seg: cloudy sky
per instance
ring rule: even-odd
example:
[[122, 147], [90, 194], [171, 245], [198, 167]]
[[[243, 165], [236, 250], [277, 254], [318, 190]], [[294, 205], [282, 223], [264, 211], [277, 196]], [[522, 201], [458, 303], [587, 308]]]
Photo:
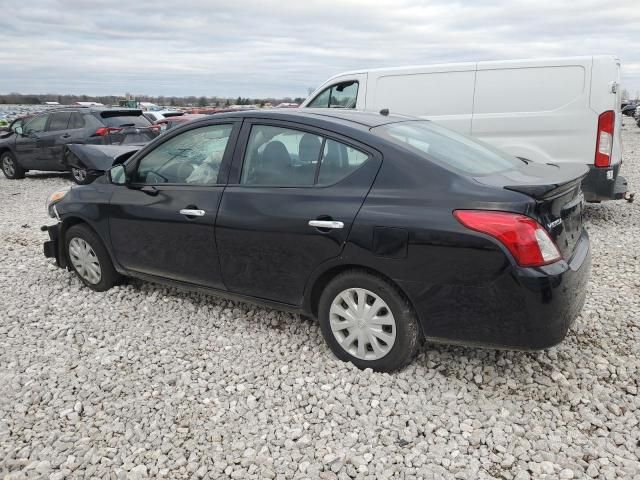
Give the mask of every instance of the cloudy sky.
[[202, 95], [266, 97], [271, 96], [306, 96], [308, 87], [316, 87], [330, 75], [351, 69], [464, 61], [601, 54], [615, 54], [623, 61], [623, 86], [634, 96], [640, 89], [640, 0], [512, 0], [508, 1], [476, 0], [457, 1], [447, 0], [343, 0], [335, 1], [297, 0], [264, 1], [256, 0], [132, 0], [128, 2], [109, 0], [2, 0], [0, 20], [0, 92], [101, 94]]

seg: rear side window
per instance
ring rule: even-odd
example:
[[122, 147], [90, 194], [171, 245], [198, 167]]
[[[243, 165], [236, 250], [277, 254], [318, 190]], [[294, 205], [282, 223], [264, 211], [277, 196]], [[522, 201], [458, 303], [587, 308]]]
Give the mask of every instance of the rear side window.
[[312, 133], [281, 127], [258, 125], [252, 127], [244, 159], [240, 184], [280, 187], [326, 185], [336, 183], [347, 176], [361, 165], [370, 157], [366, 154], [345, 144]]
[[114, 112], [105, 111], [100, 113], [100, 118], [103, 124], [108, 127], [148, 127], [150, 124], [149, 120], [140, 113], [136, 112], [127, 113], [122, 111]]
[[318, 184], [326, 185], [335, 183], [346, 177], [364, 163], [368, 159], [368, 155], [351, 147], [327, 138], [324, 146], [318, 179]]
[[421, 121], [409, 121], [383, 125], [372, 128], [372, 132], [384, 137], [401, 146], [406, 147], [445, 167], [464, 174], [477, 176], [491, 174], [513, 169], [522, 166], [522, 161], [498, 150], [482, 142], [440, 126], [431, 122]]
[[48, 131], [57, 131], [66, 130], [68, 125], [71, 114], [71, 112], [58, 112], [56, 113], [52, 113], [50, 117], [50, 123], [49, 121]]
[[83, 128], [85, 127], [85, 123], [84, 116], [78, 112], [73, 112], [70, 119], [68, 128], [71, 129], [78, 129]]
[[347, 81], [329, 87], [320, 93], [307, 107], [320, 108], [356, 108], [358, 89], [359, 85], [357, 81]]

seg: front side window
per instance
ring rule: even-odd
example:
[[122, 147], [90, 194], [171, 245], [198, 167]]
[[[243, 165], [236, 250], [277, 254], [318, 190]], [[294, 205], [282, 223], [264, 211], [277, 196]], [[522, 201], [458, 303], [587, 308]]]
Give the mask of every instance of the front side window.
[[487, 175], [517, 168], [523, 165], [522, 161], [478, 140], [453, 131], [431, 122], [425, 121], [407, 121], [378, 126], [371, 129], [373, 133], [380, 135], [398, 144], [409, 148], [420, 154], [424, 154], [430, 159], [443, 166], [468, 175]]
[[71, 112], [57, 112], [52, 114], [49, 122], [48, 131], [57, 131], [66, 130], [68, 125], [71, 114]]
[[358, 85], [358, 81], [349, 81], [334, 85], [322, 91], [307, 107], [320, 108], [355, 108], [357, 103]]
[[25, 134], [29, 134], [40, 133], [44, 131], [46, 125], [47, 119], [49, 115], [41, 115], [30, 120], [25, 126], [24, 130]]
[[283, 186], [310, 186], [314, 184], [316, 171], [323, 139], [319, 136], [297, 130], [273, 126], [256, 125], [252, 127], [250, 136], [245, 154], [241, 179], [241, 184], [254, 185]]
[[134, 183], [155, 184], [175, 184], [212, 185], [217, 183], [220, 168], [233, 127], [231, 124], [225, 124], [202, 127], [187, 131], [163, 143], [149, 153], [140, 161], [134, 177]]

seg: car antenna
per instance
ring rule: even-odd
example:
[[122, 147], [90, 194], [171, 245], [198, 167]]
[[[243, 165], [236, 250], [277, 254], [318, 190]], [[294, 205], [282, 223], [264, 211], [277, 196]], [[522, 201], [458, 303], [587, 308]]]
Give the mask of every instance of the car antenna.
[[389, 109], [387, 108], [383, 108], [385, 109], [381, 109], [379, 113], [382, 115], [387, 116], [389, 115]]

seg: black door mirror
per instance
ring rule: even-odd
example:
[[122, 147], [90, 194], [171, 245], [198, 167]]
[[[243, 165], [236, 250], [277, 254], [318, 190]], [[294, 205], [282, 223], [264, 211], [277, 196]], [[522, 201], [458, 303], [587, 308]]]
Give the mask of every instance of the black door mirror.
[[117, 164], [110, 169], [107, 173], [109, 181], [113, 184], [118, 185], [126, 185], [127, 181], [126, 174], [126, 170], [123, 164]]

